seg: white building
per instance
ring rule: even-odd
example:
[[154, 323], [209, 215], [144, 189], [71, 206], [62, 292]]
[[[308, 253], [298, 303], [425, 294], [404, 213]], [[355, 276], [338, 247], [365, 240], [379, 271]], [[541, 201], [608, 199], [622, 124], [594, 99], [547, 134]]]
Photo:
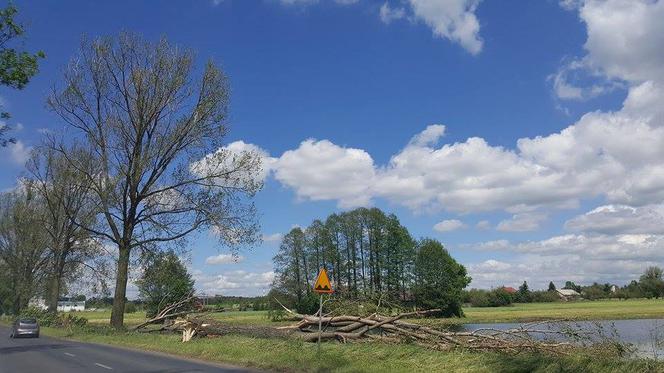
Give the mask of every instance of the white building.
[[566, 300], [564, 301], [580, 298], [581, 294], [572, 289], [557, 289], [557, 292], [561, 299]]
[[84, 311], [85, 309], [85, 301], [58, 301], [57, 310], [58, 311], [64, 312], [77, 311]]

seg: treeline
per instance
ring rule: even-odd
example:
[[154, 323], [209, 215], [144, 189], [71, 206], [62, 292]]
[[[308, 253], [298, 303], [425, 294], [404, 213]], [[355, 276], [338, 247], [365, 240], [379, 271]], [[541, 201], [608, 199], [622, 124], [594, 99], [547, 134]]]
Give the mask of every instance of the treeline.
[[[633, 280], [628, 284], [621, 287], [608, 283], [601, 284], [596, 282], [588, 286], [579, 285], [572, 281], [566, 281], [562, 288], [576, 291], [580, 298], [588, 300], [611, 299], [630, 299], [645, 298], [650, 299], [664, 297], [664, 271], [659, 267], [653, 266], [646, 269], [638, 280]], [[525, 280], [522, 285], [515, 291], [510, 291], [505, 287], [500, 287], [488, 290], [482, 289], [471, 289], [462, 291], [462, 302], [473, 307], [497, 307], [510, 305], [514, 303], [539, 303], [561, 301], [561, 296], [556, 292], [557, 288], [554, 283], [550, 282], [547, 290], [531, 290]]]
[[296, 227], [283, 237], [278, 254], [274, 258], [276, 276], [273, 286], [274, 293], [278, 293], [302, 312], [310, 312], [317, 307], [317, 299], [312, 293], [312, 288], [320, 268], [327, 269], [335, 291], [335, 297], [354, 300], [380, 298], [387, 301], [424, 307], [441, 307], [450, 315], [460, 315], [461, 291], [470, 281], [465, 268], [454, 260], [438, 241], [427, 239], [415, 240], [394, 214], [386, 214], [378, 208], [359, 208], [352, 211], [330, 215], [324, 220], [316, 220], [304, 229]]

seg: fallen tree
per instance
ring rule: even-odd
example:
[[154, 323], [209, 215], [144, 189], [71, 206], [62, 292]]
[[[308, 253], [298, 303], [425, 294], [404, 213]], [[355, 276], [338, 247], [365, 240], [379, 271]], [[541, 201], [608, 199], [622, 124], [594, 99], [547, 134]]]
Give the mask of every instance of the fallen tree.
[[[337, 341], [343, 343], [362, 340], [395, 343], [408, 341], [425, 347], [440, 350], [448, 350], [458, 348], [477, 351], [498, 351], [510, 353], [533, 352], [545, 352], [555, 354], [567, 354], [574, 346], [570, 341], [584, 339], [587, 333], [570, 328], [551, 328], [552, 323], [561, 323], [561, 320], [531, 323], [508, 329], [483, 328], [471, 331], [452, 331], [404, 320], [433, 315], [440, 313], [441, 309], [435, 309], [407, 312], [391, 316], [382, 315], [375, 313], [365, 316], [343, 315], [306, 315], [295, 312], [281, 305], [295, 324], [280, 327], [237, 325], [231, 325], [191, 311], [167, 312], [179, 307], [167, 307], [155, 317], [139, 325], [134, 329], [149, 332], [182, 332], [182, 342], [190, 341], [195, 336], [203, 337], [233, 334], [264, 338], [284, 338], [297, 339], [307, 342], [315, 342], [319, 339], [318, 325], [322, 325], [320, 336], [321, 342]], [[146, 329], [147, 325], [164, 322], [159, 329]]]

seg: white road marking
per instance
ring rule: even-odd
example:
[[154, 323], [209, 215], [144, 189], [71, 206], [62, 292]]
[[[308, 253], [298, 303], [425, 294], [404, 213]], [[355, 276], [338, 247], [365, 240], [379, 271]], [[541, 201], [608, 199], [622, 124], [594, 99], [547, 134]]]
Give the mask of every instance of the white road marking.
[[65, 352], [64, 354], [71, 357], [75, 357], [77, 355]]
[[95, 363], [95, 365], [109, 370], [110, 370], [114, 369], [110, 367], [99, 363]]

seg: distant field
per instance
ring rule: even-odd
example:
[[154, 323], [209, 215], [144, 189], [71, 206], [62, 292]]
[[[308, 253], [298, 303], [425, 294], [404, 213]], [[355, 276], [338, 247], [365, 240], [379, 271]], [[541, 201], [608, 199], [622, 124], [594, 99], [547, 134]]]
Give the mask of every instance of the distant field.
[[[506, 322], [523, 322], [550, 319], [593, 320], [624, 319], [664, 318], [664, 299], [638, 299], [636, 300], [613, 300], [517, 304], [508, 307], [464, 308], [465, 318], [442, 319], [437, 321], [443, 323], [483, 323]], [[213, 313], [211, 317], [231, 324], [274, 325], [267, 317], [267, 311], [233, 311], [229, 312]], [[107, 324], [110, 319], [110, 310], [102, 311], [79, 312], [75, 315], [87, 317], [91, 324]], [[145, 314], [141, 312], [125, 314], [125, 324], [129, 326], [138, 324], [145, 319]]]
[[456, 321], [464, 323], [523, 322], [550, 319], [592, 320], [625, 319], [664, 318], [664, 299], [635, 299], [631, 300], [611, 300], [589, 301], [542, 303], [518, 304], [508, 307], [484, 308], [464, 308], [466, 317]]

